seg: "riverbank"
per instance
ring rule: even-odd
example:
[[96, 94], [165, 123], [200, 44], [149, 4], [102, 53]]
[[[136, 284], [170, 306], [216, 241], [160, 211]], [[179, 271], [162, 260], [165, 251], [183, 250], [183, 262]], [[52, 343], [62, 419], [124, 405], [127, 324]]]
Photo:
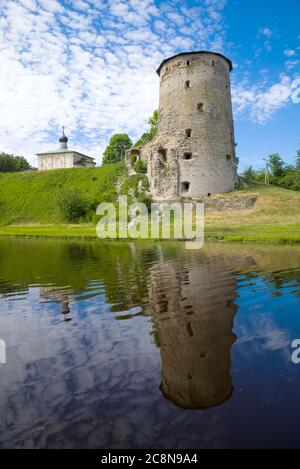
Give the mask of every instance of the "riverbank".
[[[208, 225], [205, 230], [205, 240], [208, 241], [247, 243], [248, 242], [282, 244], [300, 244], [300, 223], [289, 224], [248, 225], [230, 226], [218, 226]], [[96, 230], [95, 226], [91, 224], [81, 225], [56, 225], [20, 225], [0, 227], [0, 236], [30, 237], [51, 238], [66, 238], [97, 239]]]
[[[91, 206], [97, 207], [97, 202], [109, 201], [116, 202], [118, 195], [117, 189], [121, 177], [125, 182], [127, 176], [122, 163], [101, 168], [50, 171], [42, 173], [25, 173], [0, 175], [0, 236], [68, 238], [97, 239], [95, 224], [96, 220], [95, 209], [93, 209], [89, 220], [76, 224], [66, 224], [61, 217], [57, 205], [57, 201], [62, 189], [69, 189], [75, 187], [88, 197], [92, 202]], [[272, 243], [279, 244], [291, 244], [300, 243], [300, 192], [288, 190], [277, 187], [260, 185], [237, 190], [230, 193], [217, 195], [208, 198], [204, 201], [207, 209], [205, 215], [205, 241]], [[251, 198], [256, 202], [249, 208], [235, 209], [244, 205], [238, 202]], [[128, 186], [130, 191], [130, 179]]]

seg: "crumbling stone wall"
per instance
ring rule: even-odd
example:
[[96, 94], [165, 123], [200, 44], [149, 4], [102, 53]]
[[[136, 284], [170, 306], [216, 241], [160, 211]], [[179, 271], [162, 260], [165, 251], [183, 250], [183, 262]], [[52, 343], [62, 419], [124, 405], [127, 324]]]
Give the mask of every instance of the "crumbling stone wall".
[[[154, 199], [197, 198], [217, 193], [227, 192], [233, 190], [238, 182], [237, 175], [230, 84], [231, 62], [219, 54], [202, 52], [188, 54], [184, 53], [164, 61], [157, 71], [160, 77], [160, 91], [158, 133], [154, 140], [136, 149], [137, 157], [143, 160], [147, 165], [151, 191]], [[131, 169], [130, 150], [126, 153], [126, 161]]]

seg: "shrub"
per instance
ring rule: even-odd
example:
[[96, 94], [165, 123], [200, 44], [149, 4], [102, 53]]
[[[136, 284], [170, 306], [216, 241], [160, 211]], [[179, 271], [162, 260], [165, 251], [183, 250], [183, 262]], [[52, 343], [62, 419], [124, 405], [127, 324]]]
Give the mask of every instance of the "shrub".
[[131, 163], [134, 165], [135, 164], [137, 159], [137, 155], [135, 154], [131, 154], [130, 157]]
[[142, 187], [147, 191], [151, 190], [150, 189], [150, 184], [148, 179], [147, 176], [143, 176], [142, 179]]
[[151, 197], [147, 196], [143, 194], [139, 194], [137, 198], [138, 202], [140, 202], [144, 204], [145, 204], [148, 209], [148, 211], [151, 207], [152, 200]]
[[81, 219], [86, 215], [89, 208], [89, 204], [86, 198], [82, 194], [81, 192], [74, 189], [70, 189], [72, 190], [65, 191], [59, 196], [58, 203], [59, 209], [62, 216], [66, 221], [71, 222], [77, 222]]
[[134, 164], [134, 169], [136, 173], [146, 173], [147, 171], [147, 167], [144, 163], [143, 161], [139, 160]]

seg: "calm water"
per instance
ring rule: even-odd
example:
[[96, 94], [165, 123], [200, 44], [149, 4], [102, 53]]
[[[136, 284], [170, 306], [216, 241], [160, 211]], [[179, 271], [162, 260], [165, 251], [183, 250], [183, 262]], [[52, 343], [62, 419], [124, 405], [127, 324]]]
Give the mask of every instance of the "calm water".
[[74, 447], [141, 448], [300, 447], [299, 425], [300, 417], [299, 393], [300, 385], [300, 366], [291, 362], [291, 341], [300, 337], [300, 250], [296, 248], [268, 248], [207, 245], [203, 251], [186, 251], [183, 243], [120, 243], [0, 239], [0, 338], [7, 344], [7, 364], [0, 364], [0, 447], [70, 448]]

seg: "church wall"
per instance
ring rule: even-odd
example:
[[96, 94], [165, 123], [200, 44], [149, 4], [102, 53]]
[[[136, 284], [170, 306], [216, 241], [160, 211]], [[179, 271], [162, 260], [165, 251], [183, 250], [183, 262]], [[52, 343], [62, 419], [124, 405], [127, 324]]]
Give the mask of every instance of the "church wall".
[[73, 166], [73, 154], [71, 151], [70, 153], [54, 154], [46, 154], [42, 156], [38, 156], [38, 169], [41, 170], [48, 170], [55, 169], [72, 168]]

